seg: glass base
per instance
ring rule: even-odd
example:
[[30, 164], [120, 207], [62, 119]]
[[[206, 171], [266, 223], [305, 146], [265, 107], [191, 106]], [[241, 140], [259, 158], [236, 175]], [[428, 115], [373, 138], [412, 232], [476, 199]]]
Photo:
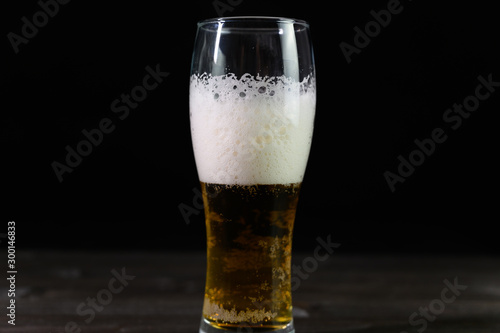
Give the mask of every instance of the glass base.
[[246, 327], [224, 328], [220, 328], [212, 326], [209, 322], [202, 318], [200, 325], [199, 333], [220, 333], [224, 332], [253, 333], [264, 333], [268, 332], [279, 333], [295, 333], [294, 325], [293, 324], [293, 320], [283, 328], [277, 329], [267, 329], [256, 327]]

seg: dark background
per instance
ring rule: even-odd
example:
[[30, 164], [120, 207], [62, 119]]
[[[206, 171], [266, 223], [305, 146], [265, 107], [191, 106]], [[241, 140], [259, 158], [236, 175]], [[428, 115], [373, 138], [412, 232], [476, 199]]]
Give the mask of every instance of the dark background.
[[[445, 111], [474, 93], [480, 75], [500, 82], [498, 13], [490, 4], [450, 2], [401, 1], [402, 9], [348, 64], [338, 44], [345, 42], [352, 45], [356, 26], [362, 29], [374, 19], [369, 11], [386, 9], [389, 1], [290, 2], [282, 1], [219, 0], [229, 6], [216, 9], [213, 1], [141, 2], [91, 2], [73, 1], [59, 6], [59, 10], [16, 54], [7, 36], [11, 32], [21, 35], [24, 15], [30, 22], [41, 7], [36, 1], [6, 2], [2, 10], [2, 105], [0, 114], [1, 144], [1, 222], [6, 230], [8, 220], [16, 220], [17, 248], [200, 250], [205, 248], [203, 213], [190, 216], [187, 224], [178, 207], [192, 207], [198, 182], [189, 134], [188, 89], [191, 56], [198, 20], [218, 16], [263, 15], [301, 18], [310, 22], [316, 60], [318, 99], [314, 138], [296, 220], [294, 250], [308, 251], [316, 246], [317, 236], [343, 244], [338, 251], [351, 252], [436, 253], [500, 253], [496, 228], [498, 221], [498, 119], [499, 91], [494, 92], [456, 131], [442, 120]], [[406, 157], [416, 148], [414, 139], [424, 140], [437, 127], [443, 128], [448, 138], [392, 193], [384, 177], [385, 170], [397, 173], [399, 155]], [[67, 144], [73, 148], [84, 138], [82, 131], [96, 128], [103, 117], [111, 119], [116, 128], [59, 183], [51, 164], [55, 161], [64, 163]], [[110, 103], [142, 82], [146, 66], [157, 67], [170, 75], [121, 121], [111, 109]]]

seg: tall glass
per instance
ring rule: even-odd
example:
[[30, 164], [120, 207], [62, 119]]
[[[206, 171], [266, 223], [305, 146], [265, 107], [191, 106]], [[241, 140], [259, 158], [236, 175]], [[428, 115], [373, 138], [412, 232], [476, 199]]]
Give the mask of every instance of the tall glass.
[[308, 24], [301, 20], [270, 17], [229, 17], [199, 21], [192, 61], [190, 87], [190, 111], [191, 133], [198, 174], [203, 194], [207, 236], [207, 268], [205, 294], [200, 332], [294, 332], [292, 312], [291, 271], [292, 235], [299, 192], [307, 162], [312, 138], [316, 98], [314, 62]]

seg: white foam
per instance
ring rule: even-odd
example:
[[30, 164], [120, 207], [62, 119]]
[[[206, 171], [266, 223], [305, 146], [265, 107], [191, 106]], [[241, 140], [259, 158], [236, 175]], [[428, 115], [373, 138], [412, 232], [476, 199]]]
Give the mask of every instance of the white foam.
[[301, 82], [294, 82], [284, 77], [254, 77], [247, 74], [238, 79], [233, 75], [212, 76], [204, 74], [200, 76], [192, 75], [190, 86], [190, 115], [192, 139], [198, 174], [201, 181], [209, 183], [246, 185], [255, 184], [284, 184], [301, 182], [304, 174], [312, 138], [316, 99], [314, 79], [308, 78]]

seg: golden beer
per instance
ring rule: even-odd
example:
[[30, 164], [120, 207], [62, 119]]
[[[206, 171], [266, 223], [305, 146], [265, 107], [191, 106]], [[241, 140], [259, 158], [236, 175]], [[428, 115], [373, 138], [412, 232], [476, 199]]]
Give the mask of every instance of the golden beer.
[[292, 321], [292, 305], [290, 280], [291, 266], [292, 233], [299, 192], [300, 184], [276, 185], [233, 185], [211, 184], [201, 182], [205, 208], [207, 238], [207, 266], [206, 285], [203, 312], [203, 317], [213, 325], [223, 328], [236, 327], [251, 327], [256, 333], [259, 328], [267, 330], [283, 328]]
[[235, 17], [211, 19], [199, 22], [191, 66], [189, 109], [193, 150], [204, 201], [207, 238], [207, 262], [206, 285], [199, 333], [244, 332], [291, 333], [295, 331], [292, 317], [291, 268], [292, 234], [300, 187], [304, 176], [312, 139], [316, 101], [316, 87], [314, 63], [307, 22], [295, 19], [264, 17]]

